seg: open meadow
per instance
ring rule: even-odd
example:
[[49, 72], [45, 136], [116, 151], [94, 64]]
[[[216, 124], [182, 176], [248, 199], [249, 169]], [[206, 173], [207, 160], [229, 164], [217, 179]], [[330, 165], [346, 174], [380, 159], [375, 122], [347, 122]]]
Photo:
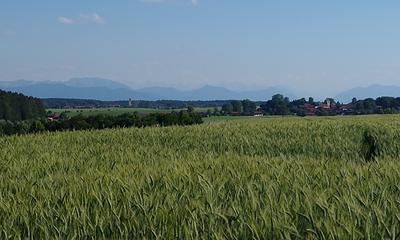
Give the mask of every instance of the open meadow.
[[233, 121], [211, 121], [201, 125], [182, 127], [116, 129], [99, 131], [48, 133], [33, 135], [4, 137], [0, 138], [0, 239], [20, 238], [59, 239], [88, 238], [140, 239], [399, 239], [400, 230], [400, 117], [395, 115], [384, 116], [297, 118], [246, 118]]

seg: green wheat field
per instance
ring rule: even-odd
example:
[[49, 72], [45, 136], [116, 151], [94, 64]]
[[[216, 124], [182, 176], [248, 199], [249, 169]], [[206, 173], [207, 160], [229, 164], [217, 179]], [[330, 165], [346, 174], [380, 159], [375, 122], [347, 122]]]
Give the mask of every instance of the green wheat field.
[[134, 129], [121, 129], [81, 132], [47, 133], [35, 135], [4, 137], [0, 139], [0, 239], [176, 239], [399, 239], [400, 232], [400, 116], [390, 116], [303, 118], [266, 118], [229, 121], [212, 121], [198, 126]]

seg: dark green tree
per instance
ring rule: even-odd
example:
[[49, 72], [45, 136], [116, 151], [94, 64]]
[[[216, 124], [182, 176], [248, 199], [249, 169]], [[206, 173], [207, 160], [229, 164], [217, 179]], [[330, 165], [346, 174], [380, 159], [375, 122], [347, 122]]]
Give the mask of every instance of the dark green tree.
[[289, 107], [290, 107], [290, 103], [288, 98], [280, 94], [277, 94], [273, 96], [271, 100], [267, 101], [266, 103], [261, 106], [264, 112], [265, 112], [271, 115], [288, 115], [291, 113]]
[[222, 108], [222, 112], [226, 114], [229, 113], [233, 112], [233, 107], [231, 103], [227, 103], [223, 105]]
[[235, 101], [231, 101], [232, 107], [233, 107], [232, 111], [235, 112], [239, 112], [239, 113], [243, 112], [243, 109], [242, 102], [237, 100], [233, 100]]
[[255, 112], [257, 107], [255, 102], [254, 102], [250, 100], [246, 99], [247, 100], [243, 100], [242, 103], [243, 112], [246, 113], [253, 113]]
[[187, 112], [189, 113], [193, 113], [195, 110], [193, 106], [189, 105], [187, 108]]

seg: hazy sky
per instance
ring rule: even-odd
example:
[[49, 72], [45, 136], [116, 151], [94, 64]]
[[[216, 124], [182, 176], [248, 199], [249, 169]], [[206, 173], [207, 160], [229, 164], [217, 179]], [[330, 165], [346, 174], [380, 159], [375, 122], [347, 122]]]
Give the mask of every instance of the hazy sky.
[[109, 78], [126, 83], [135, 88], [147, 86], [169, 86], [181, 88], [194, 88], [208, 84], [236, 89], [241, 88], [250, 89], [281, 85], [319, 95], [315, 93], [331, 94], [355, 86], [364, 86], [375, 83], [400, 85], [400, 1], [396, 0], [274, 0], [115, 0], [0, 0], [0, 80], [28, 79], [33, 80], [65, 80], [71, 77], [91, 76]]

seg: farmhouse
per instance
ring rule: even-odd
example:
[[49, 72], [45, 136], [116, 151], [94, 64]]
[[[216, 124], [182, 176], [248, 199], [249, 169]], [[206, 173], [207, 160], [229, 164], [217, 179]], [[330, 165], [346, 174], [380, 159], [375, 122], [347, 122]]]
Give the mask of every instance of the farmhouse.
[[306, 115], [309, 116], [316, 116], [316, 112], [317, 106], [316, 106], [312, 104], [307, 103], [303, 105], [304, 110], [306, 111]]
[[331, 103], [328, 99], [326, 102], [327, 103], [322, 103], [317, 107], [321, 109], [325, 109], [327, 110], [331, 109], [335, 107], [335, 103]]
[[264, 116], [264, 115], [262, 111], [258, 111], [254, 112], [253, 116], [256, 117], [260, 117]]
[[60, 114], [59, 113], [55, 113], [47, 118], [49, 119], [47, 120], [52, 121], [59, 121], [60, 119]]

